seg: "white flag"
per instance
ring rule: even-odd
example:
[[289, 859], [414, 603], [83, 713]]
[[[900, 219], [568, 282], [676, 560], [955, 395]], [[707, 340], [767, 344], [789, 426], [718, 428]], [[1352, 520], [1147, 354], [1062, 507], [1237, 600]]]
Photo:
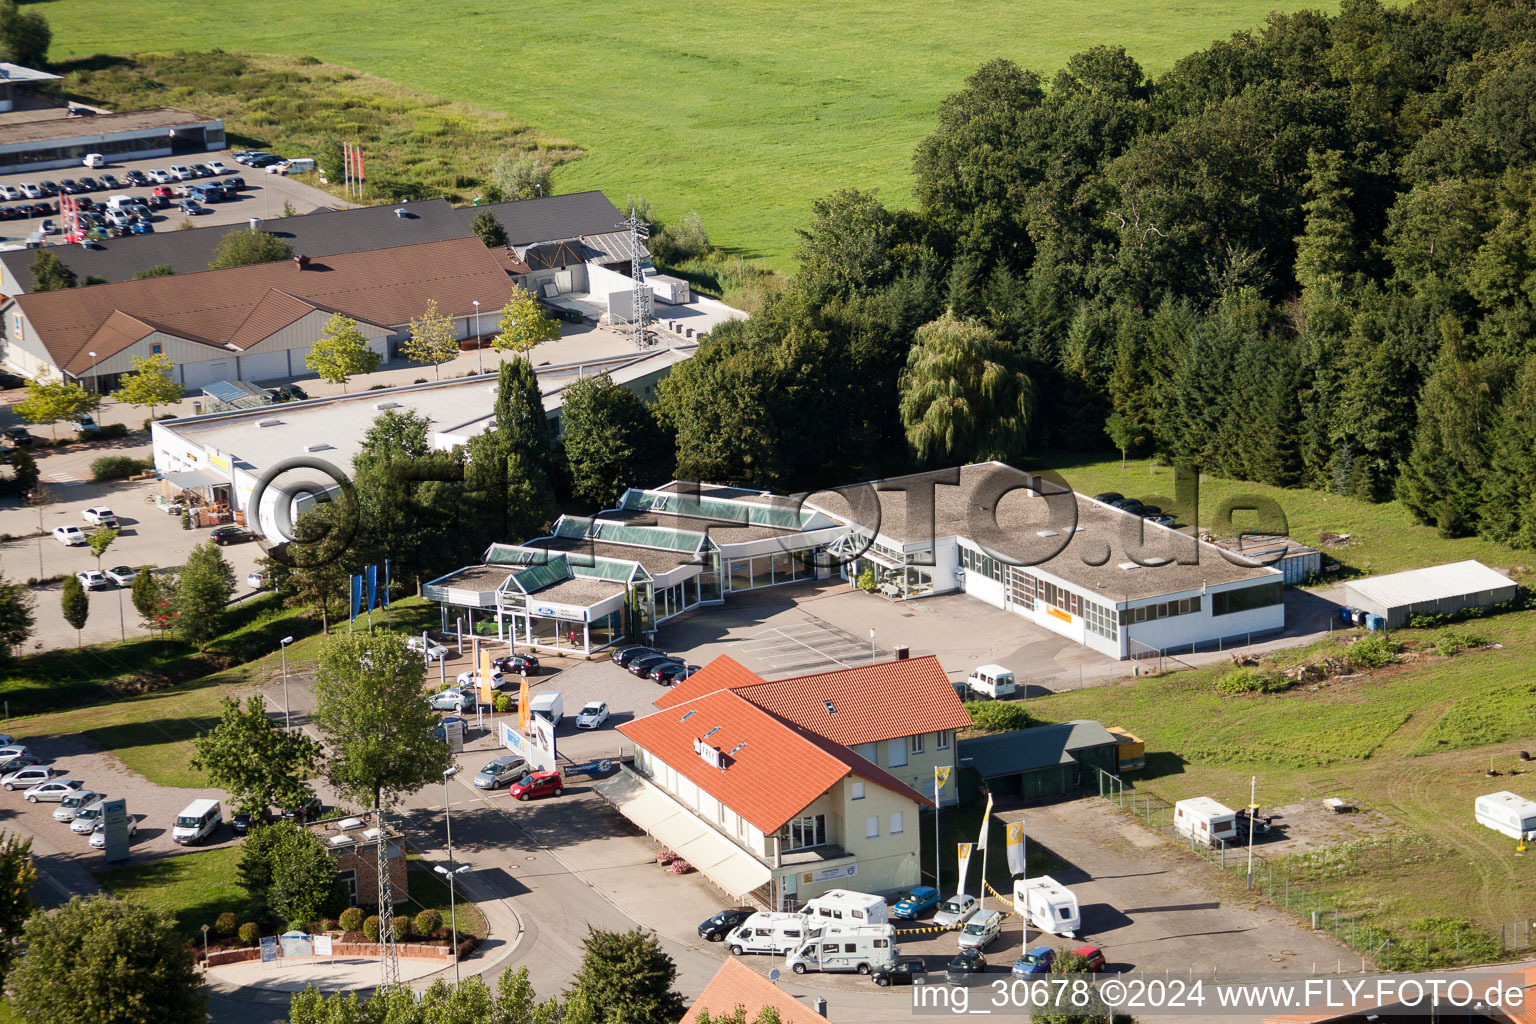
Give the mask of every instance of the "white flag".
[[963, 896], [966, 891], [966, 878], [972, 853], [972, 844], [966, 843], [957, 843], [959, 870], [959, 883], [956, 891]]
[[1016, 876], [1021, 876], [1025, 874], [1025, 828], [1023, 822], [1007, 823], [1005, 835], [1007, 857], [1010, 873]]
[[987, 837], [989, 829], [989, 820], [993, 807], [993, 801], [992, 796], [989, 791], [987, 804], [983, 815], [979, 839], [976, 845], [978, 850], [983, 851], [987, 850]]

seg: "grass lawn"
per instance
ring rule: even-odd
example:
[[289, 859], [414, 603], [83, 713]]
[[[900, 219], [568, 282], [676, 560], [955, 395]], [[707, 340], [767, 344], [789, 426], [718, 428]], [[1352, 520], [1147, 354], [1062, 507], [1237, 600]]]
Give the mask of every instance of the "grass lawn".
[[[425, 865], [419, 862], [413, 853], [408, 870], [409, 903], [400, 907], [400, 912], [407, 912], [413, 917], [426, 909], [436, 909], [441, 915], [444, 925], [451, 925], [452, 911], [448, 883]], [[461, 937], [471, 935], [483, 940], [488, 935], [488, 924], [482, 912], [471, 902], [467, 902], [461, 887], [457, 892], [456, 910], [458, 931]]]
[[[1148, 770], [1130, 775], [1137, 789], [1172, 801], [1206, 794], [1234, 807], [1247, 802], [1250, 776], [1257, 776], [1259, 803], [1269, 808], [1320, 796], [1306, 789], [1306, 782], [1337, 779], [1345, 796], [1392, 819], [1394, 832], [1423, 842], [1394, 845], [1401, 858], [1373, 856], [1382, 837], [1366, 834], [1365, 843], [1326, 862], [1295, 865], [1317, 890], [1382, 927], [1414, 931], [1416, 922], [1433, 915], [1464, 919], [1496, 933], [1503, 922], [1536, 917], [1536, 857], [1515, 855], [1515, 843], [1474, 822], [1474, 797], [1504, 788], [1536, 799], [1536, 772], [1517, 758], [1536, 728], [1536, 612], [1521, 612], [1459, 626], [1504, 646], [1443, 656], [1428, 655], [1364, 676], [1268, 695], [1220, 696], [1212, 687], [1223, 666], [1180, 672], [1031, 700], [1031, 711], [1047, 722], [1086, 718], [1126, 727], [1147, 742]], [[1276, 655], [1280, 665], [1322, 658], [1337, 644], [1325, 643]], [[1394, 634], [1399, 640], [1423, 639], [1427, 632], [1405, 630]], [[1492, 767], [1502, 772], [1497, 779], [1483, 776]]]
[[[827, 0], [776, 0], [755, 4], [700, 5], [673, 0], [598, 6], [543, 0], [512, 6], [450, 0], [445, 3], [281, 0], [221, 9], [216, 17], [190, 0], [143, 0], [130, 19], [106, 18], [92, 0], [57, 0], [45, 11], [53, 31], [52, 60], [180, 47], [313, 57], [393, 81], [401, 86], [510, 116], [539, 135], [565, 139], [588, 155], [557, 170], [554, 184], [563, 192], [599, 187], [618, 203], [631, 194], [646, 195], [669, 220], [698, 208], [715, 243], [784, 268], [812, 199], [842, 187], [878, 188], [888, 203], [908, 202], [912, 149], [933, 127], [935, 106], [984, 60], [1006, 56], [1049, 76], [1072, 54], [1097, 44], [1121, 44], [1152, 73], [1166, 70], [1181, 56], [1233, 31], [1259, 26], [1268, 10], [1318, 6], [1301, 0], [1088, 0], [1046, 0], [1026, 6], [1006, 0], [975, 0], [959, 8], [913, 0], [862, 6]], [[370, 172], [387, 173], [393, 153], [368, 152]]]
[[[1506, 570], [1517, 565], [1536, 566], [1536, 552], [1522, 551], [1476, 538], [1445, 539], [1432, 527], [1417, 523], [1399, 501], [1377, 504], [1315, 490], [1291, 489], [1202, 475], [1199, 492], [1200, 527], [1209, 528], [1221, 503], [1245, 494], [1272, 498], [1285, 513], [1290, 535], [1302, 543], [1316, 545], [1322, 532], [1351, 534], [1351, 543], [1325, 552], [1343, 565], [1339, 577], [1392, 572], [1472, 558]], [[1130, 460], [1122, 470], [1119, 459], [1100, 460], [1096, 455], [1047, 455], [1028, 468], [1057, 470], [1075, 491], [1089, 496], [1110, 490], [1146, 500], [1153, 494], [1168, 498], [1149, 502], [1171, 510], [1175, 477], [1171, 467], [1156, 465], [1149, 459]], [[1257, 524], [1253, 513], [1236, 513], [1233, 518], [1238, 527]], [[1181, 522], [1189, 526], [1188, 514], [1180, 514]]]
[[213, 925], [216, 918], [226, 911], [233, 912], [242, 922], [248, 919], [248, 898], [236, 880], [236, 870], [242, 848], [235, 847], [174, 856], [130, 866], [96, 872], [97, 881], [117, 896], [136, 899], [149, 907], [167, 912], [175, 917], [179, 930], [191, 937], [200, 936], [202, 924]]

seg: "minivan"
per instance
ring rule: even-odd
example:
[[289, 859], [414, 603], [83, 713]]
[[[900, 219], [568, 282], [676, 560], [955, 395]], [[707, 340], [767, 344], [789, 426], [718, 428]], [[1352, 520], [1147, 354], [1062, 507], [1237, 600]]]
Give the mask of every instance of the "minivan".
[[100, 168], [106, 166], [106, 161], [104, 155], [100, 153], [89, 153], [84, 156], [82, 163], [85, 167], [92, 168]]
[[1013, 672], [1005, 667], [994, 664], [980, 666], [972, 670], [967, 679], [967, 686], [971, 691], [996, 699], [1012, 696], [1017, 688]]
[[493, 790], [505, 784], [516, 782], [529, 772], [526, 760], [518, 755], [509, 754], [498, 757], [486, 764], [474, 777], [473, 783], [476, 788]]
[[181, 845], [185, 845], [198, 843], [212, 833], [222, 821], [222, 813], [219, 801], [212, 799], [202, 799], [191, 802], [177, 817], [172, 832], [173, 841]]
[[72, 822], [78, 815], [82, 809], [104, 798], [103, 794], [87, 790], [81, 790], [68, 795], [60, 802], [60, 806], [53, 811], [53, 818], [58, 821], [65, 822]]
[[959, 949], [973, 948], [984, 950], [997, 938], [1001, 931], [1003, 916], [999, 911], [988, 909], [977, 912], [964, 926], [957, 938]]
[[279, 164], [273, 165], [267, 168], [270, 173], [288, 174], [303, 173], [314, 171], [316, 167], [315, 159], [310, 158], [293, 158]]

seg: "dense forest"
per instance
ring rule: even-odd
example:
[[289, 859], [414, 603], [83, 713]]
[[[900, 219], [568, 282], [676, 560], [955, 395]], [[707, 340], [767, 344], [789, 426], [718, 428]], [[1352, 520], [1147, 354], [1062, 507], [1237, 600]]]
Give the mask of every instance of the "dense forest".
[[1262, 29], [1213, 43], [1153, 81], [1117, 46], [1080, 53], [1050, 80], [1002, 59], [982, 65], [938, 110], [936, 128], [914, 153], [916, 210], [893, 210], [854, 183], [814, 204], [792, 279], [752, 320], [722, 327], [664, 383], [659, 416], [676, 439], [679, 474], [690, 478], [802, 489], [925, 465], [1003, 456], [1025, 464], [1040, 449], [1127, 447], [1236, 478], [1335, 490], [1378, 502], [1396, 497], [1447, 535], [1476, 533], [1526, 547], [1536, 540], [1536, 0], [1428, 0], [1395, 9], [1370, 0], [1345, 0], [1339, 14], [1272, 14]]

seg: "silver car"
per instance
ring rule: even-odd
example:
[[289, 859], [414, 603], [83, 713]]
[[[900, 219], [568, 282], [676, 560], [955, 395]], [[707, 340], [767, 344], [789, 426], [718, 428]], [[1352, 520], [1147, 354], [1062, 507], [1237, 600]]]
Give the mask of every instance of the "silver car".
[[0, 785], [9, 792], [19, 788], [27, 789], [42, 783], [67, 775], [67, 770], [35, 765], [10, 773], [0, 780]]
[[[104, 849], [106, 844], [105, 827], [105, 822], [101, 821], [92, 829], [89, 841], [90, 847], [98, 849]], [[130, 839], [136, 835], [137, 823], [133, 816], [129, 815], [127, 819], [127, 832]]]
[[968, 921], [980, 909], [977, 897], [961, 893], [950, 897], [941, 903], [932, 921], [935, 926], [952, 927]]
[[31, 803], [44, 802], [59, 802], [83, 788], [83, 780], [71, 779], [64, 778], [40, 783], [28, 789], [25, 794], [26, 800]]
[[516, 755], [503, 755], [486, 764], [474, 777], [473, 783], [476, 788], [493, 790], [504, 784], [515, 782], [528, 772], [527, 762], [523, 757]]
[[94, 830], [97, 823], [102, 819], [104, 807], [104, 798], [99, 798], [90, 804], [80, 808], [70, 825], [71, 831], [80, 834], [87, 834]]
[[70, 822], [74, 820], [82, 809], [104, 798], [104, 794], [86, 790], [79, 790], [63, 798], [59, 806], [53, 813], [54, 819], [61, 822]]

